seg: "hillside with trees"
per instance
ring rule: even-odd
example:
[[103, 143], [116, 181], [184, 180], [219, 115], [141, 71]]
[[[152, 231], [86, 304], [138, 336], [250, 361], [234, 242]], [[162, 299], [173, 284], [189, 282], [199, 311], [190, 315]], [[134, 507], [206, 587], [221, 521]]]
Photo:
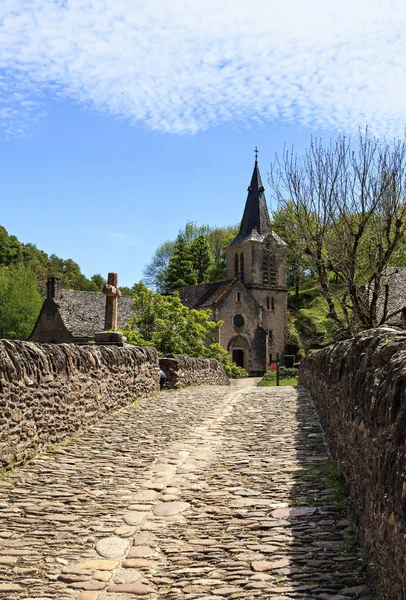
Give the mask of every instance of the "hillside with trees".
[[62, 259], [53, 254], [49, 256], [32, 244], [24, 244], [15, 236], [9, 235], [5, 228], [0, 225], [0, 338], [26, 339], [31, 332], [39, 313], [45, 294], [47, 277], [53, 276], [61, 279], [63, 287], [76, 290], [99, 291], [104, 286], [104, 278], [100, 275], [94, 275], [91, 279], [87, 279], [82, 273], [78, 264], [71, 259]]

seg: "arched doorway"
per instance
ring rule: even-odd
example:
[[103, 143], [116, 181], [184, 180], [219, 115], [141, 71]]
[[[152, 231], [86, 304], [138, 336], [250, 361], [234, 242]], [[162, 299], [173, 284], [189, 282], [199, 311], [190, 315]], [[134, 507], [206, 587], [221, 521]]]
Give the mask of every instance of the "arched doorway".
[[231, 339], [228, 345], [228, 350], [230, 354], [231, 360], [241, 367], [246, 369], [248, 372], [249, 358], [249, 343], [245, 336], [241, 335], [237, 335]]

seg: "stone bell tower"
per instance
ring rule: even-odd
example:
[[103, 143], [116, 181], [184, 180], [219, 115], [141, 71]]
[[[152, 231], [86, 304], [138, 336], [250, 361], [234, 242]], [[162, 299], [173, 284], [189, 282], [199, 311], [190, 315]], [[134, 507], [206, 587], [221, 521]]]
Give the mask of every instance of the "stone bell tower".
[[[287, 307], [286, 264], [287, 244], [273, 231], [269, 214], [258, 164], [257, 151], [256, 151], [255, 162], [239, 232], [226, 248], [227, 266], [227, 279], [239, 281], [254, 300], [254, 305], [250, 306], [242, 301], [235, 306], [235, 313], [241, 316], [247, 327], [234, 330], [241, 337], [245, 335], [247, 348], [252, 364], [257, 364], [250, 371], [264, 371], [270, 362], [282, 358], [286, 339]], [[237, 299], [244, 296], [236, 294]], [[232, 353], [232, 344], [229, 349]]]

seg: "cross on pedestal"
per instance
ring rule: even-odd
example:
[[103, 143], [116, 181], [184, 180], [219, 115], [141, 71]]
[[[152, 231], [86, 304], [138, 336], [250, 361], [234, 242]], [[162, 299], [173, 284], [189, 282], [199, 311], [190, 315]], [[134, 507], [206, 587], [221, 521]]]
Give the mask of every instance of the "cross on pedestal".
[[106, 331], [111, 330], [115, 331], [117, 328], [117, 313], [118, 299], [121, 294], [118, 288], [118, 277], [117, 273], [109, 273], [107, 283], [103, 288], [103, 292], [106, 296], [106, 300], [105, 321], [104, 330]]

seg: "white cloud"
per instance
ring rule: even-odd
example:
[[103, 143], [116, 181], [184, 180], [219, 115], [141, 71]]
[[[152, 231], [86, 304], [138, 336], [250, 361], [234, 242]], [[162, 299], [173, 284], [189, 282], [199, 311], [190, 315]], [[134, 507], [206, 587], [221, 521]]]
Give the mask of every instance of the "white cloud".
[[96, 0], [2, 0], [0, 7], [0, 127], [8, 134], [24, 134], [43, 114], [46, 97], [68, 98], [89, 108], [157, 130], [175, 133], [193, 133], [219, 124], [261, 122], [279, 119], [285, 122], [346, 131], [368, 124], [379, 135], [403, 135], [405, 126], [406, 84], [406, 5], [403, 0], [207, 0]]

